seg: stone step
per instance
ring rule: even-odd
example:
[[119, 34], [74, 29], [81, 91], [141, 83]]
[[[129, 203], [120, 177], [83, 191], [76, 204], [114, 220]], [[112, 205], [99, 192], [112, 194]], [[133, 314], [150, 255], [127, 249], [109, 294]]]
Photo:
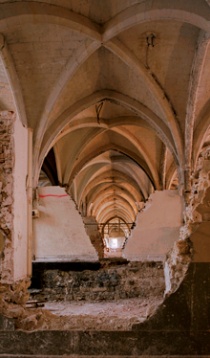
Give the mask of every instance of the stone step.
[[176, 356], [180, 357], [184, 356], [195, 357], [208, 355], [210, 351], [210, 332], [200, 332], [195, 336], [186, 331], [149, 331], [133, 332], [129, 331], [119, 332], [102, 332], [90, 331], [86, 332], [78, 331], [35, 331], [28, 333], [21, 331], [5, 331], [0, 332], [0, 354], [21, 356], [45, 356], [49, 357], [58, 356], [91, 356], [95, 357], [100, 356], [106, 357], [113, 356], [127, 356], [131, 357], [140, 356], [162, 356], [171, 357]]
[[[106, 356], [106, 358], [140, 358], [138, 357], [145, 358], [190, 358], [193, 356], [191, 355], [170, 355], [166, 354], [168, 355], [152, 355], [130, 356], [128, 355], [124, 356], [116, 355]], [[52, 355], [54, 356], [45, 355], [1, 355], [0, 353], [0, 357], [5, 358], [52, 358], [64, 358], [64, 356], [62, 355]], [[91, 355], [85, 355], [87, 356], [81, 355], [65, 355], [65, 358], [104, 358], [104, 356], [102, 355], [95, 356]], [[209, 358], [209, 355], [196, 355], [192, 357], [195, 358]]]
[[0, 331], [11, 331], [15, 330], [15, 327], [14, 320], [11, 318], [6, 317], [0, 314]]
[[[105, 357], [107, 358], [140, 358], [138, 357], [145, 358], [191, 358], [192, 356], [192, 355], [170, 355], [166, 354], [168, 355], [150, 355], [132, 356], [128, 355], [124, 356], [116, 355], [111, 355]], [[0, 357], [5, 358], [52, 358], [64, 358], [64, 356], [62, 355], [50, 355], [52, 356], [46, 355], [5, 355], [0, 354]], [[65, 355], [65, 358], [104, 358], [104, 355], [100, 355], [96, 356], [90, 355]], [[209, 355], [193, 355], [193, 356], [193, 358], [209, 358]]]

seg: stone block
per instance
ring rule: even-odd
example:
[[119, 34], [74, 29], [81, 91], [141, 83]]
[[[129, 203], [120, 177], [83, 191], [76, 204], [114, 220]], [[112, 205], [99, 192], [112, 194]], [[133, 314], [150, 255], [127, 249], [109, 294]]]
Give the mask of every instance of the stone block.
[[15, 329], [14, 320], [11, 318], [6, 317], [0, 314], [0, 331], [13, 331]]
[[[42, 274], [37, 269], [36, 273], [36, 288], [41, 288], [43, 292], [33, 295], [37, 298], [41, 296], [49, 300], [79, 300], [94, 301], [113, 300], [129, 298], [146, 297], [148, 298], [155, 295], [162, 297], [165, 289], [165, 284], [162, 263], [145, 263], [133, 262], [132, 265], [128, 264], [115, 264], [105, 265], [93, 270], [79, 270], [79, 263], [78, 266], [77, 271], [63, 271], [56, 268], [56, 262], [54, 268], [54, 269], [49, 270], [45, 267]], [[41, 274], [40, 278], [37, 277], [38, 272]]]

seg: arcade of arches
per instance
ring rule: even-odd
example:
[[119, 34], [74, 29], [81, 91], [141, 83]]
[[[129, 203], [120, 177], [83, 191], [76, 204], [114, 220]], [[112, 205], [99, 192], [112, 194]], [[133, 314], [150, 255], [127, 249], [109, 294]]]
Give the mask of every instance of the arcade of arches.
[[[201, 357], [210, 354], [209, 334], [210, 322], [210, 78], [210, 0], [0, 0], [0, 255], [0, 356], [72, 356], [152, 356]], [[105, 301], [107, 305], [120, 304], [126, 300], [132, 306], [140, 302], [147, 312], [120, 330], [108, 323], [106, 337], [94, 322], [87, 339], [82, 325], [75, 331], [71, 329], [67, 318], [56, 325], [54, 316], [43, 308], [29, 308], [30, 301], [38, 305], [41, 300], [84, 304]], [[44, 344], [35, 344], [35, 339]]]

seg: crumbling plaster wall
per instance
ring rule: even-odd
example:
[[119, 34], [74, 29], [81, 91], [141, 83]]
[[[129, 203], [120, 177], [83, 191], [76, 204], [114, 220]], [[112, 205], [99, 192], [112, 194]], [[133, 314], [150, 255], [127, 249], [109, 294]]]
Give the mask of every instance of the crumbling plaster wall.
[[174, 244], [174, 246], [168, 254], [165, 264], [166, 295], [176, 291], [187, 273], [190, 262], [199, 263], [209, 263], [210, 261], [209, 248], [210, 210], [210, 146], [208, 146], [203, 148], [199, 156], [199, 157], [195, 172], [191, 174], [191, 191], [185, 196], [184, 223], [180, 229], [179, 238]]
[[164, 288], [163, 262], [126, 262], [102, 260], [98, 267], [87, 266], [84, 271], [78, 262], [76, 267], [71, 269], [68, 264], [60, 266], [51, 267], [45, 263], [42, 268], [42, 263], [36, 263], [34, 271], [34, 277], [33, 288], [41, 288], [40, 292], [33, 293], [33, 297], [37, 298], [41, 301], [49, 300], [50, 301], [86, 301], [90, 302], [105, 301], [133, 298], [146, 299], [148, 300], [156, 298], [158, 302], [163, 298]]
[[27, 198], [26, 187], [28, 144], [28, 131], [23, 127], [18, 118], [15, 118], [15, 113], [8, 111], [2, 111], [0, 114], [0, 188], [1, 201], [0, 224], [0, 252], [1, 256], [0, 263], [0, 271], [1, 283], [9, 283], [27, 278]]
[[132, 261], [157, 260], [164, 260], [167, 253], [172, 247], [174, 243], [179, 237], [179, 230], [183, 223], [183, 200], [176, 190], [172, 191], [167, 190], [163, 191], [155, 191], [150, 197], [145, 207], [138, 215], [136, 223], [136, 227], [132, 232], [131, 236], [128, 240], [124, 250], [124, 257]]
[[0, 247], [1, 257], [0, 261], [1, 267], [0, 265], [1, 282], [11, 282], [13, 277], [14, 270], [13, 265], [13, 181], [14, 159], [14, 138], [13, 140], [14, 123], [15, 117], [13, 112], [4, 111], [0, 113], [0, 182], [1, 200], [0, 223]]
[[39, 198], [37, 208], [39, 213], [39, 217], [33, 220], [34, 244], [34, 254], [36, 260], [57, 261], [61, 260], [74, 261], [97, 261], [98, 257], [97, 253], [90, 241], [89, 237], [86, 233], [82, 219], [69, 195], [65, 192], [64, 188], [52, 186], [53, 187], [47, 187], [39, 188], [38, 192]]

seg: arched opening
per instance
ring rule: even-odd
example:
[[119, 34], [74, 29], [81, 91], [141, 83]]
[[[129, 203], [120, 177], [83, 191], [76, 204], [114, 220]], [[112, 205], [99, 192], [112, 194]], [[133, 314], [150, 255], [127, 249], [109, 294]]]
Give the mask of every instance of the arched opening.
[[[192, 232], [191, 228], [196, 227], [193, 237], [196, 251], [194, 258], [198, 264], [210, 262], [208, 251], [210, 214], [209, 205], [209, 95], [210, 83], [208, 71], [210, 67], [209, 26], [209, 0], [163, 1], [120, 0], [84, 1], [47, 0], [21, 1], [4, 0], [0, 6], [0, 109], [1, 132], [0, 155], [0, 275], [1, 283], [9, 282], [8, 291], [0, 286], [6, 304], [21, 304], [27, 300], [27, 284], [31, 277], [31, 264], [39, 266], [40, 286], [33, 299], [47, 299], [46, 303], [77, 304], [77, 312], [87, 304], [107, 303], [107, 321], [99, 329], [112, 329], [112, 309], [115, 303], [126, 307], [125, 301], [129, 298], [129, 309], [137, 303], [139, 309], [132, 318], [127, 316], [121, 327], [116, 319], [114, 329], [132, 330], [133, 322], [145, 321], [165, 298], [164, 294], [175, 292], [185, 274], [191, 259], [188, 238]], [[48, 320], [38, 312], [29, 319], [21, 319], [20, 329], [61, 329], [66, 319]], [[89, 315], [88, 324], [83, 316], [80, 322], [80, 330], [95, 329], [95, 321]], [[204, 163], [202, 171], [198, 176], [199, 184], [193, 183], [197, 157]], [[183, 308], [188, 312], [195, 307], [190, 291]], [[165, 323], [170, 332], [178, 327], [166, 315]], [[7, 122], [15, 112], [16, 118], [14, 133]], [[3, 311], [18, 318], [21, 309]], [[78, 329], [71, 316], [65, 327]], [[199, 154], [203, 139], [206, 143], [205, 156]], [[158, 332], [156, 323], [148, 327]], [[194, 323], [195, 311], [188, 320]], [[134, 346], [132, 352], [139, 354], [138, 347]], [[140, 344], [135, 338], [128, 344]], [[179, 334], [185, 333], [185, 325]], [[170, 349], [165, 353], [177, 351]]]
[[108, 258], [115, 257], [122, 257], [123, 250], [129, 237], [131, 232], [131, 228], [133, 227], [134, 223], [127, 223], [122, 219], [118, 217], [117, 217], [109, 219], [105, 224], [101, 224], [102, 228], [102, 236], [104, 244], [104, 257]]

